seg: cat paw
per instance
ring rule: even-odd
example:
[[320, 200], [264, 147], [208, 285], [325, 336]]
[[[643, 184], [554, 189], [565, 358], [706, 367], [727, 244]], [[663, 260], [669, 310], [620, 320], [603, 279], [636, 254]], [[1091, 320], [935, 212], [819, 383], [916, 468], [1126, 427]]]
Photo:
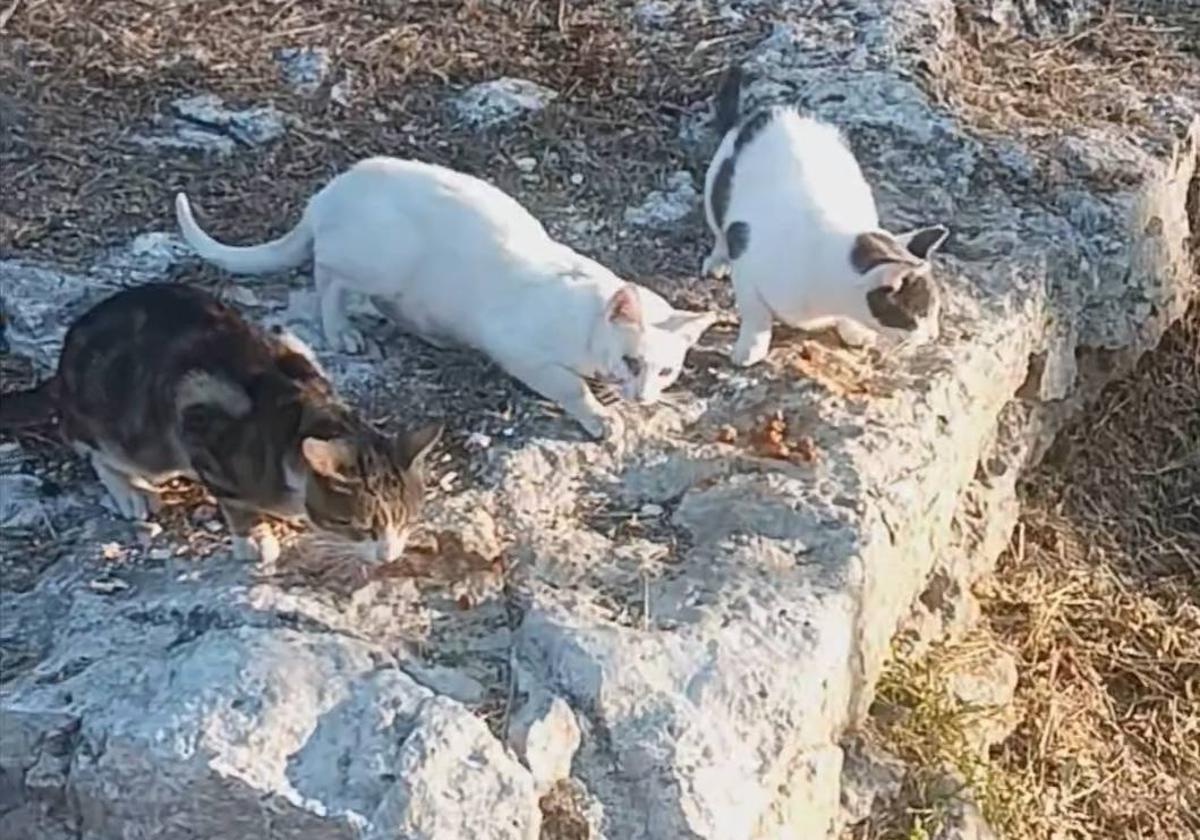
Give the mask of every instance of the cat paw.
[[624, 422], [620, 416], [614, 412], [598, 413], [578, 418], [585, 431], [594, 439], [598, 441], [612, 440], [623, 436], [624, 430]]
[[271, 565], [279, 558], [280, 548], [277, 538], [269, 531], [263, 530], [248, 536], [233, 535], [232, 540], [233, 553], [236, 560], [257, 562], [267, 565]]
[[843, 344], [850, 348], [859, 349], [868, 349], [876, 346], [880, 336], [871, 330], [852, 322], [839, 322], [836, 327], [836, 331]]
[[735, 345], [731, 354], [731, 361], [738, 367], [750, 367], [764, 360], [768, 354], [769, 348], [769, 339], [764, 341], [759, 340], [748, 342], [738, 341]]

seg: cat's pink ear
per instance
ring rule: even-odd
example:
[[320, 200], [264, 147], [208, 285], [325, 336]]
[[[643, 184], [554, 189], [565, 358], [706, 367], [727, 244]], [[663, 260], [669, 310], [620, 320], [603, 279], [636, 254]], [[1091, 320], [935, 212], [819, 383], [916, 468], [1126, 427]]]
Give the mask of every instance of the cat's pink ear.
[[612, 295], [607, 306], [607, 316], [609, 321], [616, 323], [618, 322], [638, 326], [642, 325], [642, 313], [639, 296], [635, 287], [631, 284], [625, 284]]
[[301, 446], [302, 455], [308, 465], [315, 473], [331, 479], [346, 480], [346, 467], [353, 462], [354, 456], [348, 443], [340, 439], [326, 440], [309, 437], [303, 439]]

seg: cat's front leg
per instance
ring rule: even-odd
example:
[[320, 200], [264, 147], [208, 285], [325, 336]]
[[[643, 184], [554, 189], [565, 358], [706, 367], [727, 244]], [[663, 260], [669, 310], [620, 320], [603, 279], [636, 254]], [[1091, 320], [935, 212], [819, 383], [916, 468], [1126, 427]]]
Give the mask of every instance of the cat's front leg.
[[230, 531], [234, 558], [243, 561], [257, 561], [270, 566], [278, 559], [280, 548], [278, 541], [268, 525], [256, 511], [229, 500], [221, 499], [219, 505]]
[[572, 370], [557, 364], [530, 365], [518, 363], [505, 365], [509, 373], [540, 394], [556, 402], [583, 427], [591, 437], [602, 440], [620, 436], [624, 427], [619, 415], [601, 405], [583, 379]]
[[314, 268], [314, 281], [318, 296], [322, 329], [329, 348], [357, 355], [365, 350], [366, 342], [362, 334], [351, 326], [346, 311], [346, 289], [336, 274], [325, 267], [318, 264]]
[[756, 290], [736, 283], [735, 277], [735, 295], [740, 321], [739, 334], [731, 355], [734, 364], [743, 367], [751, 366], [763, 360], [768, 354], [771, 340], [773, 315]]

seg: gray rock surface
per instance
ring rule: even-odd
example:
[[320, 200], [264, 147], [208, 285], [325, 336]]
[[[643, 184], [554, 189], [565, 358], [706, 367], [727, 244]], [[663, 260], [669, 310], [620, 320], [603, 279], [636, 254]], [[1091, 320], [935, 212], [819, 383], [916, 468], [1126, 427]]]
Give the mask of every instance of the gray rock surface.
[[514, 749], [533, 776], [538, 791], [543, 794], [553, 785], [570, 777], [572, 761], [580, 745], [581, 731], [574, 714], [566, 701], [545, 691], [538, 691], [529, 697], [513, 718], [509, 738]]
[[455, 99], [453, 105], [458, 115], [467, 122], [480, 126], [494, 125], [511, 120], [523, 114], [538, 111], [557, 98], [558, 92], [527, 79], [505, 77], [473, 85]]
[[231, 154], [239, 147], [250, 147], [270, 143], [283, 135], [286, 130], [283, 116], [274, 107], [264, 106], [236, 109], [226, 106], [219, 96], [205, 94], [175, 99], [170, 106], [170, 117], [163, 118], [151, 133], [133, 135], [132, 141], [147, 148], [174, 149], [221, 155]]
[[640, 227], [663, 227], [679, 222], [699, 206], [700, 197], [691, 174], [685, 171], [680, 171], [671, 175], [665, 189], [652, 191], [641, 204], [626, 209], [624, 216], [626, 223]]
[[[342, 587], [260, 571], [232, 561], [222, 539], [170, 530], [144, 543], [125, 532], [112, 559], [102, 547], [115, 527], [85, 488], [71, 493], [89, 518], [51, 517], [68, 550], [26, 593], [4, 593], [0, 638], [8, 664], [0, 691], [3, 836], [280, 838], [535, 837], [540, 819], [534, 778], [494, 734], [507, 709], [514, 673], [568, 703], [582, 735], [569, 786], [586, 790], [586, 818], [612, 840], [749, 840], [828, 837], [841, 820], [844, 730], [864, 713], [897, 629], [950, 630], [970, 612], [969, 582], [989, 569], [1015, 520], [1015, 482], [1072, 408], [1156, 341], [1194, 295], [1187, 194], [1197, 175], [1200, 121], [1187, 139], [1071, 129], [1060, 183], [1037, 183], [1020, 137], [987, 139], [932, 102], [914, 81], [918, 61], [933, 61], [953, 35], [951, 0], [835, 0], [821, 4], [733, 2], [727, 10], [777, 23], [748, 54], [751, 102], [786, 94], [843, 127], [861, 158], [889, 226], [945, 221], [956, 233], [937, 263], [948, 297], [939, 345], [879, 363], [879, 395], [840, 394], [768, 366], [731, 377], [651, 411], [628, 407], [624, 445], [610, 448], [573, 438], [569, 423], [516, 415], [470, 429], [490, 441], [474, 452], [481, 480], [430, 503], [429, 527], [457, 532], [485, 557], [503, 551], [507, 579], [481, 571], [436, 584], [398, 577]], [[48, 365], [69, 315], [121, 283], [159, 277], [178, 256], [160, 234], [78, 273], [8, 261], [0, 273], [16, 341]], [[811, 433], [820, 456], [808, 464], [777, 463], [713, 441], [718, 425], [751, 417], [775, 409]], [[321, 360], [349, 393], [402, 382], [394, 358], [364, 359], [324, 353]], [[300, 297], [257, 284], [262, 318], [310, 321]], [[629, 533], [598, 527], [648, 508], [654, 525]], [[1101, 191], [1088, 178], [1113, 168], [1131, 176]], [[99, 569], [124, 587], [90, 587]]]
[[303, 95], [310, 95], [317, 90], [329, 74], [331, 67], [331, 60], [327, 49], [319, 47], [286, 47], [275, 50], [274, 57], [279, 66], [284, 82], [295, 91]]

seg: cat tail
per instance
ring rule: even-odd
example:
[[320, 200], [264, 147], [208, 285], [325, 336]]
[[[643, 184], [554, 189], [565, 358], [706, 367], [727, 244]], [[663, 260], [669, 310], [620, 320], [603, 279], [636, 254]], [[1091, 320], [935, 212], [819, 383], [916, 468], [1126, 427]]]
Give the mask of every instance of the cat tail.
[[57, 415], [58, 399], [58, 380], [56, 376], [48, 379], [31, 389], [0, 394], [0, 429], [11, 430], [26, 428], [43, 424], [53, 419]]
[[308, 260], [312, 251], [313, 236], [306, 213], [292, 230], [275, 240], [252, 246], [231, 246], [219, 242], [207, 234], [197, 223], [186, 195], [181, 192], [176, 195], [175, 204], [177, 220], [183, 237], [200, 257], [234, 274], [262, 274], [298, 267]]
[[730, 65], [723, 75], [715, 100], [715, 114], [713, 128], [721, 138], [738, 124], [740, 113], [740, 98], [743, 76], [741, 68], [737, 65]]

